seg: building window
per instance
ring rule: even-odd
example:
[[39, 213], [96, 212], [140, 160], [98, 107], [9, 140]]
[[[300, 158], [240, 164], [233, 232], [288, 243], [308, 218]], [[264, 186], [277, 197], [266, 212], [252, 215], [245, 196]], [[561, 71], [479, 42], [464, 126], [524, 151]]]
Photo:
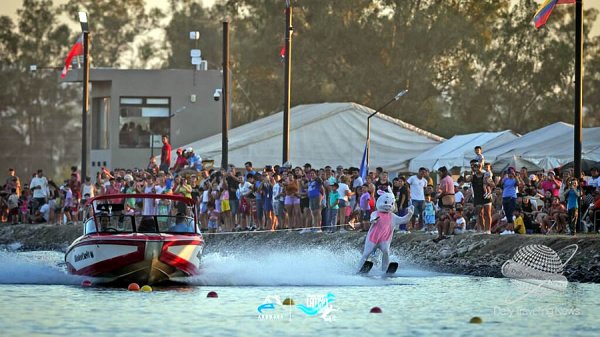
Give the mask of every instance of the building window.
[[92, 130], [92, 150], [105, 150], [109, 149], [109, 121], [110, 101], [110, 97], [92, 98], [92, 113], [91, 120]]
[[170, 99], [157, 97], [148, 98], [132, 97], [120, 97], [120, 123], [119, 144], [120, 148], [149, 148], [152, 141], [155, 147], [161, 147], [162, 135], [169, 134], [170, 128]]

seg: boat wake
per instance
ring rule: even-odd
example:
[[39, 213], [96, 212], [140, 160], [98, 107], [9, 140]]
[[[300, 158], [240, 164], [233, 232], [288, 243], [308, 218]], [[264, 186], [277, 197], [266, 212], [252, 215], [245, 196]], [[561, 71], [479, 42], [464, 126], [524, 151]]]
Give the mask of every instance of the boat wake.
[[[367, 277], [356, 274], [360, 255], [354, 249], [343, 249], [309, 248], [301, 249], [295, 248], [276, 252], [272, 250], [245, 250], [209, 253], [203, 256], [202, 269], [202, 274], [191, 279], [191, 283], [195, 285], [226, 286], [375, 286], [405, 284], [412, 284], [410, 278], [421, 277], [439, 276], [440, 274], [414, 269], [400, 270], [392, 277], [385, 277], [380, 265], [376, 265]], [[380, 255], [374, 259], [380, 261]]]
[[64, 266], [64, 253], [47, 251], [25, 252], [18, 252], [0, 251], [0, 284], [24, 284], [47, 285], [76, 285], [81, 283], [84, 278], [78, 276], [68, 275]]
[[[350, 249], [313, 248], [295, 249], [286, 249], [280, 251], [253, 249], [229, 249], [208, 253], [202, 257], [202, 268], [201, 275], [190, 278], [184, 278], [177, 280], [186, 284], [196, 286], [379, 286], [405, 284], [412, 284], [414, 278], [441, 276], [441, 274], [417, 269], [405, 269], [400, 259], [400, 268], [393, 277], [386, 277], [377, 263], [381, 260], [379, 255], [373, 259], [377, 262], [368, 276], [361, 276], [356, 274], [360, 257], [357, 251]], [[0, 251], [0, 284], [68, 285], [80, 285], [82, 281], [90, 278], [66, 274], [63, 253], [50, 251], [22, 252]], [[393, 255], [391, 261], [398, 261]]]

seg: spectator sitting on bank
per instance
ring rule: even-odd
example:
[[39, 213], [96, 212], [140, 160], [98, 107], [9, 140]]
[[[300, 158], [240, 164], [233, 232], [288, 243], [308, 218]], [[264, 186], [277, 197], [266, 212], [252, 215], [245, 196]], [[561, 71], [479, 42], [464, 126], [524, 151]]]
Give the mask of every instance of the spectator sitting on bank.
[[[524, 234], [526, 233], [526, 229], [524, 221], [524, 215], [523, 210], [519, 207], [517, 207], [514, 212], [515, 219], [514, 222], [514, 231], [510, 231], [512, 232], [506, 234]], [[503, 235], [502, 232], [501, 235]]]
[[43, 205], [38, 209], [37, 209], [32, 217], [33, 224], [34, 223], [47, 223], [49, 219], [50, 208], [48, 203], [44, 201]]
[[457, 207], [451, 223], [451, 227], [453, 234], [457, 235], [466, 233], [466, 221], [464, 217], [464, 212], [463, 208], [459, 207]]

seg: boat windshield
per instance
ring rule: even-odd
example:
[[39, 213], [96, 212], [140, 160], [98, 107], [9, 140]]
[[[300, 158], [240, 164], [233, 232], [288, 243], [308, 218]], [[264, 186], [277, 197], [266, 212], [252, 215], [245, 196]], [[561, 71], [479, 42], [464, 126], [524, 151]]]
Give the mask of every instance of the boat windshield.
[[[134, 232], [134, 222], [135, 220], [133, 216], [125, 215], [110, 215], [102, 213], [96, 215], [96, 219], [98, 223], [98, 231], [107, 233], [114, 232]], [[86, 234], [92, 233], [96, 232], [96, 223], [93, 217], [86, 220], [84, 228]]]
[[[135, 232], [144, 233], [195, 233], [196, 231], [193, 218], [189, 216], [179, 215], [172, 216], [170, 215], [150, 215], [146, 216], [140, 215], [115, 215], [97, 214], [96, 218], [98, 222], [98, 231], [101, 233], [131, 233]], [[96, 226], [93, 218], [86, 220], [85, 230], [85, 234], [96, 233]]]

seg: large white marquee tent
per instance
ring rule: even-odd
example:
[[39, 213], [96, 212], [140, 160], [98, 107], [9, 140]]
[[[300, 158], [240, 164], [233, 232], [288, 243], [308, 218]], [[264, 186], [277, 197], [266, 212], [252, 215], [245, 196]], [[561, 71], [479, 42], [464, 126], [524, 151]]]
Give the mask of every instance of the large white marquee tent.
[[474, 150], [474, 146], [482, 146], [486, 160], [487, 158], [486, 150], [502, 145], [518, 138], [511, 130], [493, 133], [487, 132], [475, 133], [463, 135], [457, 135], [425, 152], [420, 154], [411, 160], [409, 166], [409, 171], [416, 173], [421, 166], [435, 172], [440, 167], [444, 166], [450, 169], [454, 167], [459, 167], [463, 169], [469, 168], [469, 161], [475, 157]]
[[[574, 132], [573, 125], [568, 124], [559, 122], [528, 133], [518, 138], [499, 146], [484, 152], [486, 160], [493, 163], [504, 158], [509, 158], [515, 156], [530, 161], [546, 170], [562, 166], [574, 160]], [[582, 159], [587, 159], [595, 161], [600, 161], [600, 128], [586, 128], [582, 130]]]
[[[366, 142], [367, 118], [374, 110], [355, 103], [322, 103], [297, 106], [291, 109], [290, 144], [290, 160], [293, 166], [301, 166], [308, 162], [314, 167], [334, 166], [355, 167], [360, 166]], [[409, 160], [439, 144], [446, 139], [396, 119], [380, 113], [371, 118], [370, 151], [370, 169], [380, 166], [391, 172], [407, 171]], [[267, 165], [282, 164], [282, 146], [283, 113], [280, 112], [230, 130], [229, 135], [229, 162], [239, 167], [247, 161], [251, 161], [255, 167], [263, 167]], [[184, 148], [191, 147], [205, 160], [214, 160], [215, 167], [221, 166], [221, 133], [184, 146]], [[175, 159], [175, 151], [172, 151], [172, 163]]]

